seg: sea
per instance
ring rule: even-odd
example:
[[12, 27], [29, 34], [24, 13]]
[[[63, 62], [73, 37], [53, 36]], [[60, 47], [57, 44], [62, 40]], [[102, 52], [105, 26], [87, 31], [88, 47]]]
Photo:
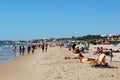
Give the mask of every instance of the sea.
[[[26, 43], [22, 44], [24, 43], [20, 44], [12, 44], [0, 43], [0, 64], [1, 64], [15, 60], [16, 58], [20, 56], [19, 50], [19, 46], [24, 46], [26, 49], [25, 50], [25, 54], [27, 51], [27, 48], [28, 44]], [[13, 45], [15, 45], [17, 49], [15, 54], [13, 51]]]

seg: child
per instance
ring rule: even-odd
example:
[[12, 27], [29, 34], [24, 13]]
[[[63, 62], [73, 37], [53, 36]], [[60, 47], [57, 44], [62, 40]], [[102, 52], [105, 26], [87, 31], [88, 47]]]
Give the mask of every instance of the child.
[[82, 58], [84, 58], [84, 57], [80, 52], [79, 56], [80, 62], [82, 62]]

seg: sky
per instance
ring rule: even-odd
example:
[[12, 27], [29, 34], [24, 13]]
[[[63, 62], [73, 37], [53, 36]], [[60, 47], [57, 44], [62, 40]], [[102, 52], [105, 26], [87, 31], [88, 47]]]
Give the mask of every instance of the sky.
[[83, 36], [91, 34], [91, 35], [108, 34], [113, 34], [120, 33], [120, 0], [0, 0], [0, 40], [30, 40], [34, 39], [51, 38], [71, 37], [73, 36], [77, 37], [78, 36]]

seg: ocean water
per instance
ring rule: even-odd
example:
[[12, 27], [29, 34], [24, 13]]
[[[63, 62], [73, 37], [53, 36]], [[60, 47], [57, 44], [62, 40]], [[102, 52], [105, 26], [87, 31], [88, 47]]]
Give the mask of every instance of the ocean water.
[[[14, 59], [20, 56], [19, 50], [19, 46], [24, 46], [22, 45], [26, 46], [24, 47], [27, 48], [28, 44], [4, 44], [0, 44], [0, 64], [3, 63], [8, 62], [14, 60], [16, 60]], [[17, 49], [16, 54], [14, 53], [12, 49], [13, 47], [13, 45], [16, 45]], [[25, 50], [26, 53], [26, 49]]]

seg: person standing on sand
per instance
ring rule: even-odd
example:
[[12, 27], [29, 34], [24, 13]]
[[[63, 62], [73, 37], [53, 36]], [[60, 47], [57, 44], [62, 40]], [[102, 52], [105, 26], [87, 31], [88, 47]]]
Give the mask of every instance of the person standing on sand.
[[28, 50], [28, 54], [30, 54], [31, 48], [30, 44], [27, 48]]
[[21, 56], [22, 51], [22, 47], [20, 45], [19, 48], [19, 52]]
[[42, 48], [42, 52], [44, 52], [45, 45], [46, 44], [42, 43], [41, 48]]
[[23, 45], [22, 47], [22, 55], [24, 55], [25, 51], [25, 47]]
[[109, 50], [110, 56], [110, 62], [112, 62], [113, 54], [113, 53], [112, 49]]
[[48, 46], [47, 42], [45, 45], [45, 49], [47, 53]]
[[16, 56], [16, 46], [14, 44], [12, 49], [15, 56]]
[[32, 54], [34, 54], [35, 46], [36, 45], [32, 45]]

